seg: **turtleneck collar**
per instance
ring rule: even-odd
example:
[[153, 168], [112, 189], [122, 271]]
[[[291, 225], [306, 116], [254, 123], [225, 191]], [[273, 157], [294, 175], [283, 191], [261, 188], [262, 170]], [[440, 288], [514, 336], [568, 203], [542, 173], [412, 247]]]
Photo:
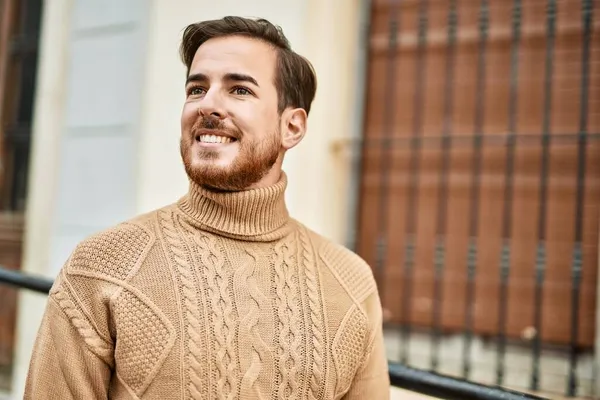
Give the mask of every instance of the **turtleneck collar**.
[[287, 184], [287, 176], [282, 172], [279, 182], [272, 186], [236, 192], [214, 192], [191, 182], [188, 193], [178, 203], [180, 209], [191, 219], [191, 223], [198, 228], [224, 236], [251, 241], [270, 241], [279, 239], [288, 234], [291, 229], [290, 218], [285, 203], [284, 195]]

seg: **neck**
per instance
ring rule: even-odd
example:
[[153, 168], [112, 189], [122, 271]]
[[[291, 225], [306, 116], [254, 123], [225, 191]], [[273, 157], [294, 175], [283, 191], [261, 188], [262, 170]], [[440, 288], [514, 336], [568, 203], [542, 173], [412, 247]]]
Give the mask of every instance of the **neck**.
[[249, 189], [255, 189], [267, 187], [275, 185], [282, 179], [283, 172], [281, 168], [282, 168], [282, 160], [281, 155], [276, 162], [262, 178], [262, 179], [250, 187]]
[[261, 186], [238, 192], [219, 192], [207, 189], [191, 182], [188, 194], [179, 201], [179, 208], [190, 218], [190, 222], [196, 227], [224, 236], [245, 240], [266, 241], [276, 240], [286, 235], [290, 231], [289, 216], [285, 203], [284, 195], [287, 184], [287, 176], [283, 172], [277, 182], [271, 185]]

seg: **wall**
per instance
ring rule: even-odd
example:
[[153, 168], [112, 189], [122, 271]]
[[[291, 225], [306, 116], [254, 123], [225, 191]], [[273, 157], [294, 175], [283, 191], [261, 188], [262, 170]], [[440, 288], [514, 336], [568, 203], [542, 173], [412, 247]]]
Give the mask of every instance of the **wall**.
[[[66, 79], [69, 50], [69, 25], [62, 22], [70, 19], [73, 0], [53, 0], [52, 7], [45, 3], [42, 18], [42, 24], [33, 129], [33, 140], [31, 150], [30, 180], [26, 210], [24, 247], [22, 263], [22, 269], [30, 273], [47, 275], [49, 267], [50, 241], [52, 216], [56, 191], [65, 101], [64, 83]], [[13, 375], [13, 391], [15, 395], [22, 393], [32, 345], [45, 306], [46, 296], [22, 291], [19, 300], [19, 311]]]
[[140, 92], [143, 88], [143, 77], [140, 73], [144, 64], [148, 2], [141, 0], [120, 1], [77, 0], [74, 4], [70, 36], [68, 72], [66, 82], [66, 99], [64, 127], [62, 131], [58, 186], [52, 236], [50, 264], [54, 273], [60, 267], [76, 243], [89, 234], [126, 219], [135, 214], [136, 148], [141, 135], [139, 129]]
[[[25, 246], [22, 269], [27, 272], [55, 276], [77, 243], [90, 234], [135, 215], [136, 144], [139, 139], [139, 114], [142, 79], [139, 72], [144, 61], [148, 3], [143, 0], [120, 1], [76, 0], [51, 0], [44, 3], [39, 76], [35, 108], [34, 136], [27, 211]], [[45, 302], [43, 298], [24, 293], [21, 299], [14, 380], [15, 394], [22, 391], [31, 348]]]

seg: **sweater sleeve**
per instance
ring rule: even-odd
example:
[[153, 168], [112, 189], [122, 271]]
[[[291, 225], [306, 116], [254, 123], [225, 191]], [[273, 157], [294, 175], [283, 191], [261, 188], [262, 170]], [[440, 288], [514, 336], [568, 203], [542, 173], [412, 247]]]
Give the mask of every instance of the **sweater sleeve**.
[[59, 292], [50, 295], [33, 351], [26, 383], [24, 399], [42, 400], [47, 399], [91, 399], [107, 399], [111, 372], [110, 360], [113, 348], [95, 332], [93, 327], [77, 309], [73, 299], [62, 297]]
[[354, 378], [350, 389], [343, 399], [346, 400], [361, 400], [365, 399], [388, 400], [390, 396], [390, 387], [388, 367], [383, 337], [382, 316], [382, 309], [378, 294], [375, 292], [366, 301], [366, 309], [369, 317], [370, 329], [369, 346], [368, 344], [364, 360], [359, 370]]

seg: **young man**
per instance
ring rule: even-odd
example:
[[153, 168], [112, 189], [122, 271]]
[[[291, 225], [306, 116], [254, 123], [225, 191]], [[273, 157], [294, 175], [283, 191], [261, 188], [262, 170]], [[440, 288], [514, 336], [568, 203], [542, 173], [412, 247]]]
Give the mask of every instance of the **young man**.
[[316, 90], [316, 78], [310, 62], [292, 51], [282, 31], [267, 21], [228, 17], [189, 25], [184, 33], [180, 53], [187, 68], [186, 97], [181, 119], [181, 154], [190, 182], [189, 192], [177, 203], [139, 217], [91, 237], [79, 244], [62, 270], [52, 290], [32, 358], [25, 395], [27, 399], [346, 399], [388, 399], [389, 383], [382, 334], [382, 309], [371, 269], [355, 254], [330, 242], [290, 218], [283, 198], [288, 179], [282, 170], [284, 153], [298, 144], [305, 135], [307, 118]]

